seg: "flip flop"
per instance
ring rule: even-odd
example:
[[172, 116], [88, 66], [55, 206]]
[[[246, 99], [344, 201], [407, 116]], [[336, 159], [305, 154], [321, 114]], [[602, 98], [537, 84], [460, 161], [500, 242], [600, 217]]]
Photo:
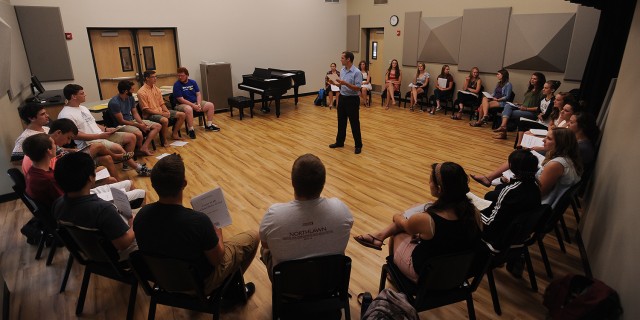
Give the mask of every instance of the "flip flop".
[[[381, 240], [376, 238], [370, 234], [366, 234], [370, 237], [371, 237], [372, 241], [367, 241], [369, 240], [365, 239], [363, 235], [356, 236], [355, 235], [354, 240], [360, 244], [366, 247], [371, 248], [378, 250], [382, 250], [382, 246], [386, 244]], [[383, 244], [376, 246], [374, 243], [376, 240]]]
[[[470, 177], [477, 182], [486, 187], [490, 187], [491, 186], [491, 182], [488, 177], [484, 176], [478, 176], [471, 174]], [[485, 183], [483, 179], [483, 178], [490, 182], [489, 183]]]

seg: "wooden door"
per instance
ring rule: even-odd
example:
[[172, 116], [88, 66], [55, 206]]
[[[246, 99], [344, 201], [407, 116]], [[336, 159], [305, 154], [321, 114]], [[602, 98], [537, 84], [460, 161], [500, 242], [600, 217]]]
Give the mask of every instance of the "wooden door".
[[[385, 72], [388, 67], [388, 63], [384, 59], [383, 51], [384, 45], [384, 29], [369, 29], [369, 70], [374, 91], [381, 91], [382, 86], [384, 83]], [[374, 52], [376, 56], [374, 60]]]
[[137, 29], [138, 49], [142, 71], [147, 70], [155, 70], [157, 74], [157, 86], [172, 86], [177, 79], [177, 73], [178, 63], [174, 29]]
[[136, 48], [134, 44], [133, 33], [129, 30], [107, 30], [91, 29], [89, 32], [93, 55], [97, 76], [101, 99], [106, 99], [110, 98], [118, 93], [117, 86], [119, 81], [129, 79], [135, 82], [137, 74], [138, 66], [135, 57]]

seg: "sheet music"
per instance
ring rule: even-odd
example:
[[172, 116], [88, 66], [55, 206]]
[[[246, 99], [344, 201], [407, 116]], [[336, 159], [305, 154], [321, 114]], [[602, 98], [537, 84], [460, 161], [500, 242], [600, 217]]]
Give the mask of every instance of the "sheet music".
[[337, 92], [335, 91], [340, 91], [340, 88], [339, 87], [334, 85], [330, 85], [331, 89], [331, 91]]
[[445, 78], [439, 78], [437, 79], [438, 85], [442, 88], [447, 88], [447, 79]]
[[115, 188], [111, 188], [111, 193], [113, 198], [113, 202], [116, 207], [121, 215], [129, 220], [133, 217], [132, 212], [128, 198], [126, 194], [123, 190]]
[[406, 210], [403, 214], [403, 215], [406, 219], [410, 219], [409, 218], [417, 213], [420, 213], [425, 212], [426, 208], [427, 208], [433, 203], [424, 203], [415, 206], [411, 208]]
[[543, 139], [539, 137], [533, 136], [535, 135], [524, 134], [521, 143], [522, 147], [530, 149], [534, 147], [543, 147], [544, 145]]
[[155, 158], [159, 160], [165, 157], [171, 155], [168, 153], [164, 153], [160, 155]]
[[492, 202], [479, 197], [473, 193], [469, 191], [466, 195], [472, 202], [477, 209], [481, 211], [489, 207], [492, 203]]
[[339, 79], [340, 79], [338, 75], [331, 73], [332, 74], [328, 74], [327, 77], [329, 79], [329, 83], [335, 82], [336, 84]]
[[169, 145], [172, 145], [170, 146], [180, 147], [184, 146], [189, 143], [185, 141], [175, 141]]
[[472, 92], [464, 90], [458, 90], [459, 93], [461, 93], [474, 96], [474, 97], [478, 97], [478, 95]]
[[507, 100], [506, 104], [512, 108], [515, 109], [520, 109], [518, 108], [520, 107], [515, 104], [511, 102], [508, 102]]
[[531, 129], [529, 130], [533, 135], [540, 136], [546, 136], [548, 132], [548, 130], [540, 129]]
[[206, 192], [191, 199], [192, 208], [207, 215], [216, 227], [220, 228], [231, 225], [232, 221], [223, 194], [222, 189], [219, 187], [207, 192]]
[[110, 177], [110, 175], [107, 169], [105, 168], [103, 168], [103, 169], [97, 172], [96, 171], [96, 176], [95, 180], [98, 181]]
[[490, 99], [493, 99], [494, 97], [493, 95], [485, 91], [483, 91], [482, 94], [486, 97]]

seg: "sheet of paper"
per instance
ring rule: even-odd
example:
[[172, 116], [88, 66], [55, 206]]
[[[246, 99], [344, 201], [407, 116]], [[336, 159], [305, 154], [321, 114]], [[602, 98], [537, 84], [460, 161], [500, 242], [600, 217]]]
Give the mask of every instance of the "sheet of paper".
[[155, 158], [159, 160], [165, 157], [171, 155], [168, 153], [164, 153], [160, 155]]
[[500, 179], [503, 177], [509, 180], [515, 177], [514, 173], [510, 170], [508, 169], [502, 173], [502, 177], [499, 177], [493, 180], [491, 184], [493, 185], [491, 186], [495, 186], [505, 183]]
[[232, 222], [223, 194], [222, 189], [219, 187], [210, 191], [206, 192], [191, 199], [192, 208], [207, 215], [216, 227], [221, 228], [230, 225]]
[[477, 97], [477, 94], [473, 93], [469, 91], [463, 90], [458, 90], [458, 92], [464, 94], [469, 95], [473, 95], [471, 96]]
[[520, 109], [518, 108], [520, 107], [515, 104], [511, 102], [508, 102], [507, 100], [506, 105], [507, 105], [514, 109]]
[[123, 190], [115, 188], [111, 188], [111, 192], [113, 199], [113, 203], [116, 207], [121, 215], [126, 218], [129, 219], [133, 217], [132, 212], [128, 198], [126, 194]]
[[493, 95], [485, 91], [483, 92], [482, 92], [484, 96], [490, 99], [494, 98]]
[[521, 143], [522, 147], [530, 149], [534, 147], [543, 147], [544, 145], [543, 139], [539, 137], [537, 137], [533, 135], [528, 134], [524, 134]]
[[[99, 193], [91, 192], [91, 194], [95, 194], [100, 198], [105, 201], [111, 202], [113, 200], [113, 196], [111, 192], [101, 192]], [[125, 192], [127, 191], [123, 188], [119, 190], [123, 191], [121, 192]]]
[[180, 147], [184, 146], [188, 144], [188, 142], [184, 141], [175, 141], [170, 144], [171, 146]]
[[540, 129], [531, 129], [529, 130], [533, 135], [540, 136], [546, 136], [548, 132], [548, 130]]
[[331, 87], [331, 91], [340, 91], [340, 88], [339, 87], [334, 85], [330, 85]]
[[539, 122], [538, 121], [532, 120], [524, 117], [520, 117], [520, 119], [518, 120], [523, 121], [527, 121], [535, 123]]
[[96, 171], [96, 176], [95, 180], [98, 181], [110, 177], [110, 175], [107, 169], [105, 168], [103, 168], [103, 169], [97, 172]]
[[468, 192], [466, 195], [472, 202], [477, 209], [479, 210], [483, 210], [487, 208], [491, 205], [492, 202], [479, 197], [471, 192]]
[[425, 212], [426, 208], [427, 208], [432, 204], [430, 203], [426, 203], [424, 204], [420, 204], [416, 206], [406, 210], [403, 214], [406, 219], [408, 219], [415, 214]]
[[328, 74], [327, 77], [329, 80], [334, 82], [337, 83], [337, 79], [338, 80], [341, 78], [338, 75], [331, 73], [332, 74]]
[[445, 78], [438, 78], [438, 86], [442, 88], [446, 88], [447, 86], [447, 79]]

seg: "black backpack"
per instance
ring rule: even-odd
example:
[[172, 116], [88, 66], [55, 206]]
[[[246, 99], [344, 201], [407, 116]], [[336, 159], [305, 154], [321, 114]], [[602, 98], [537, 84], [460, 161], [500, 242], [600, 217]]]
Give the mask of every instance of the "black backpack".
[[[367, 300], [363, 299], [363, 311], [362, 319], [365, 320], [373, 319], [378, 320], [382, 319], [387, 320], [420, 320], [417, 312], [407, 300], [406, 296], [402, 293], [396, 292], [388, 288], [384, 288], [378, 295], [368, 306], [366, 306]], [[366, 296], [366, 292], [363, 296]]]

